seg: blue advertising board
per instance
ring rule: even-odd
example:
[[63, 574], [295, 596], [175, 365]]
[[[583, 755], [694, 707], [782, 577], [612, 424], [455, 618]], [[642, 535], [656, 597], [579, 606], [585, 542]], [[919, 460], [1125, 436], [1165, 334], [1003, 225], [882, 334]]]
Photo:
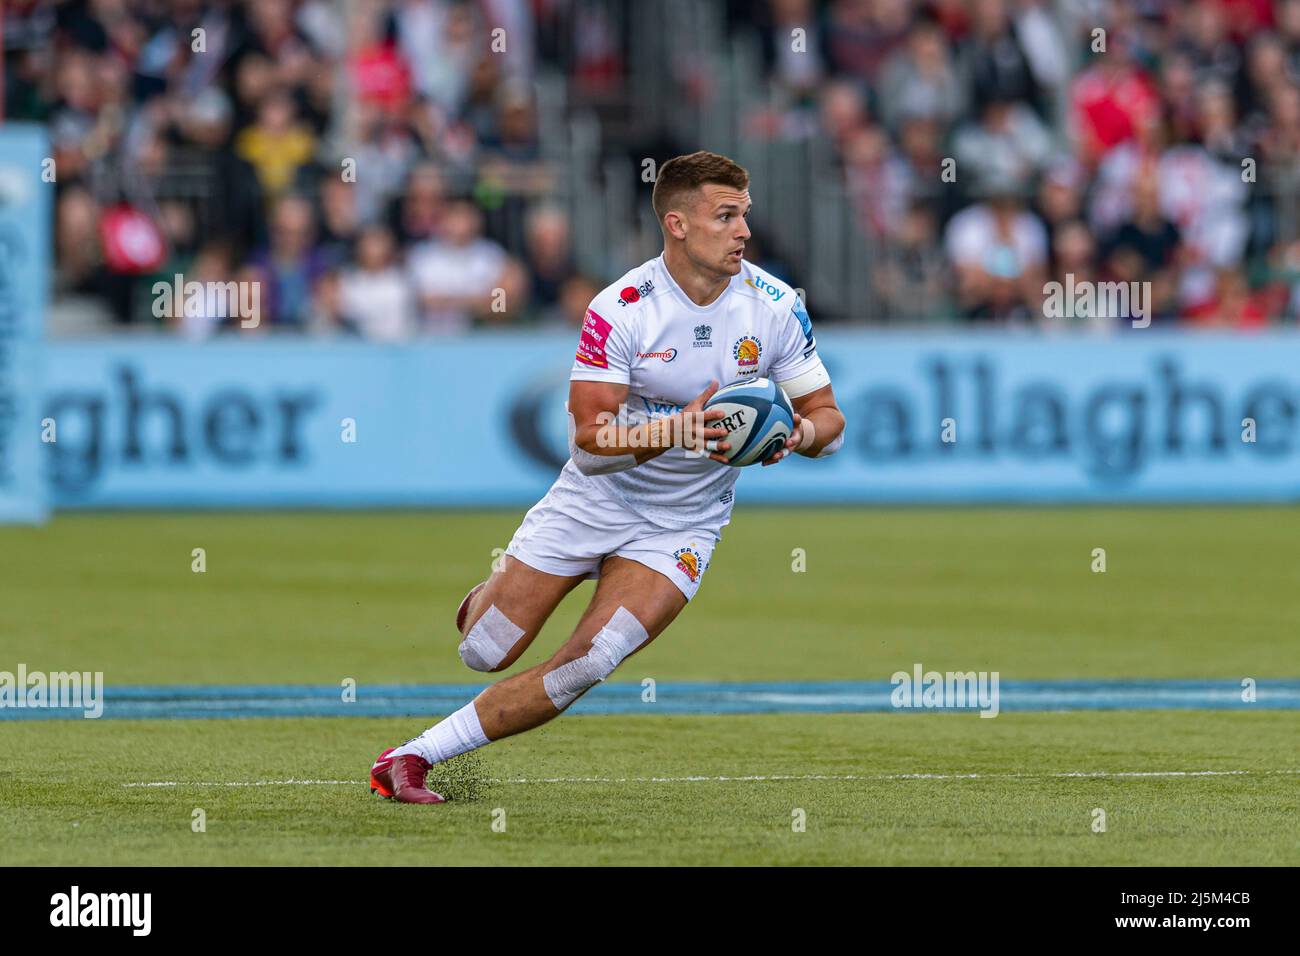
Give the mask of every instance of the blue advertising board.
[[47, 515], [46, 484], [41, 475], [39, 399], [41, 394], [42, 354], [51, 251], [50, 224], [54, 174], [46, 135], [40, 126], [25, 124], [4, 124], [0, 126], [0, 522], [41, 522]]
[[[58, 442], [43, 446], [48, 486], [56, 507], [527, 506], [544, 492], [567, 457], [564, 400], [576, 335], [505, 333], [391, 346], [342, 341], [263, 340], [197, 343], [135, 338], [50, 344], [47, 388], [40, 414], [58, 421]], [[817, 337], [848, 425], [844, 450], [825, 460], [792, 459], [775, 468], [748, 469], [737, 486], [739, 502], [855, 503], [1289, 501], [1300, 498], [1300, 336], [1283, 333], [1246, 335], [1134, 332], [1115, 338], [995, 333], [901, 334], [824, 330]]]

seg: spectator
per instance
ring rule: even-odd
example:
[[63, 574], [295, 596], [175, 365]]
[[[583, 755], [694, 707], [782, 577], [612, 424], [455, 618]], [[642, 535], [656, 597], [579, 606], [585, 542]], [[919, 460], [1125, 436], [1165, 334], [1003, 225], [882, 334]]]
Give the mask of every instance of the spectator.
[[1159, 185], [1154, 171], [1147, 171], [1134, 182], [1132, 213], [1105, 245], [1103, 254], [1111, 271], [1122, 281], [1155, 281], [1166, 287], [1170, 278], [1169, 272], [1176, 266], [1180, 244], [1180, 234], [1177, 226], [1164, 216], [1160, 207]]
[[331, 267], [339, 266], [352, 259], [360, 225], [357, 203], [357, 191], [353, 183], [344, 181], [338, 172], [329, 169], [319, 177], [321, 222], [319, 231], [320, 247], [323, 255]]
[[1081, 157], [1087, 164], [1096, 164], [1118, 145], [1133, 140], [1141, 130], [1155, 124], [1159, 111], [1159, 100], [1148, 78], [1130, 57], [1130, 42], [1121, 34], [1109, 38], [1107, 52], [1097, 55], [1093, 65], [1078, 76], [1071, 89], [1072, 116], [1082, 150]]
[[364, 337], [375, 341], [394, 342], [408, 339], [415, 331], [415, 306], [414, 295], [403, 270], [398, 266], [394, 238], [385, 226], [373, 225], [362, 230], [357, 241], [355, 266], [345, 269], [339, 279], [339, 314], [344, 324]]
[[959, 212], [948, 224], [945, 241], [948, 256], [957, 273], [958, 306], [968, 318], [1007, 320], [1028, 318], [1039, 313], [1048, 255], [1047, 234], [1040, 220], [1025, 208], [1017, 193], [1015, 184], [995, 180], [979, 183], [975, 191], [984, 200]]
[[965, 108], [965, 93], [949, 57], [949, 52], [940, 29], [930, 21], [920, 21], [912, 28], [906, 45], [890, 57], [884, 66], [881, 84], [881, 114], [886, 126], [896, 134], [905, 121], [915, 118], [933, 120], [945, 128], [956, 120]]
[[522, 311], [525, 288], [520, 271], [500, 245], [484, 237], [482, 213], [469, 200], [456, 200], [448, 205], [437, 238], [418, 244], [411, 252], [409, 259], [410, 276], [422, 308], [422, 331], [441, 334], [467, 331], [476, 320], [491, 319], [503, 320]]
[[403, 246], [434, 239], [443, 218], [445, 207], [445, 181], [440, 171], [435, 165], [423, 164], [412, 169], [400, 197], [394, 200], [389, 222]]
[[541, 321], [555, 321], [557, 311], [562, 308], [562, 295], [566, 283], [577, 275], [572, 253], [569, 221], [564, 212], [556, 206], [548, 205], [534, 208], [528, 215], [526, 230], [526, 262], [531, 279], [529, 299], [536, 318]]
[[1050, 135], [1035, 113], [1026, 105], [994, 95], [982, 105], [979, 124], [967, 124], [958, 130], [953, 139], [953, 150], [958, 166], [969, 177], [988, 182], [998, 180], [1028, 183], [1044, 167], [1054, 152], [1054, 145]]
[[281, 88], [270, 92], [260, 103], [257, 122], [240, 132], [236, 140], [236, 153], [255, 168], [262, 188], [268, 199], [274, 199], [284, 194], [293, 184], [297, 170], [311, 160], [315, 150], [315, 139], [306, 127], [297, 121], [295, 102], [287, 90]]
[[962, 48], [961, 60], [970, 93], [976, 103], [984, 103], [993, 100], [1028, 103], [1041, 112], [1040, 89], [1008, 13], [1006, 0], [971, 0], [971, 31]]
[[877, 291], [885, 308], [885, 318], [919, 321], [937, 320], [950, 315], [950, 303], [947, 298], [947, 278], [948, 268], [938, 244], [937, 224], [930, 203], [916, 200], [907, 210], [898, 234], [898, 242], [887, 247], [884, 260], [876, 274]]
[[262, 324], [274, 328], [307, 328], [312, 316], [314, 287], [327, 271], [328, 263], [316, 243], [316, 226], [311, 203], [305, 197], [289, 194], [278, 199], [273, 207], [269, 246], [255, 254], [249, 264], [262, 285], [261, 302], [263, 313]]

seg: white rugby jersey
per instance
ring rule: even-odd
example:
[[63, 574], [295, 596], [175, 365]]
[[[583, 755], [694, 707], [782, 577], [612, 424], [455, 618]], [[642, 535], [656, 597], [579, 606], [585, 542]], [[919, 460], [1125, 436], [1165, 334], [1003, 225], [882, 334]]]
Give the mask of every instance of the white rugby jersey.
[[[661, 255], [632, 270], [597, 295], [587, 311], [570, 380], [628, 384], [626, 424], [631, 425], [679, 412], [714, 379], [722, 386], [758, 376], [787, 382], [819, 364], [811, 321], [792, 287], [746, 261], [717, 299], [704, 308], [692, 302], [671, 277]], [[677, 446], [634, 468], [608, 475], [584, 476], [570, 459], [557, 482], [577, 491], [596, 485], [654, 524], [672, 530], [724, 526], [729, 520], [739, 470]]]

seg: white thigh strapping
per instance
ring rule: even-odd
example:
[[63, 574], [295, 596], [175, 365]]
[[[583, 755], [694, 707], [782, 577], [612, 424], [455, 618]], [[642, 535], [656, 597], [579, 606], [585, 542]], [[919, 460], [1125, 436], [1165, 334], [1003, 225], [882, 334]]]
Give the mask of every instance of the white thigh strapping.
[[621, 605], [608, 622], [595, 637], [588, 653], [546, 674], [543, 679], [544, 689], [558, 711], [562, 711], [579, 696], [613, 672], [621, 661], [649, 639], [648, 632], [632, 613]]

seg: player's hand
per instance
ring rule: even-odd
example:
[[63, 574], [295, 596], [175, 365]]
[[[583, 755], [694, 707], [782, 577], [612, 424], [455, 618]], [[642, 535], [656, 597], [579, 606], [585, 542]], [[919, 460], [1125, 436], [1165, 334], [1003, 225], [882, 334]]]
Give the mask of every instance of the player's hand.
[[796, 412], [794, 418], [794, 429], [782, 448], [778, 450], [761, 463], [764, 467], [777, 463], [789, 455], [802, 444], [804, 439], [803, 420]]
[[711, 459], [722, 464], [728, 464], [727, 458], [716, 452], [730, 450], [730, 444], [723, 440], [728, 433], [725, 428], [709, 424], [725, 417], [725, 412], [719, 408], [704, 410], [703, 406], [719, 388], [717, 380], [710, 380], [709, 385], [678, 414], [678, 432], [682, 446], [692, 455], [706, 455]]

